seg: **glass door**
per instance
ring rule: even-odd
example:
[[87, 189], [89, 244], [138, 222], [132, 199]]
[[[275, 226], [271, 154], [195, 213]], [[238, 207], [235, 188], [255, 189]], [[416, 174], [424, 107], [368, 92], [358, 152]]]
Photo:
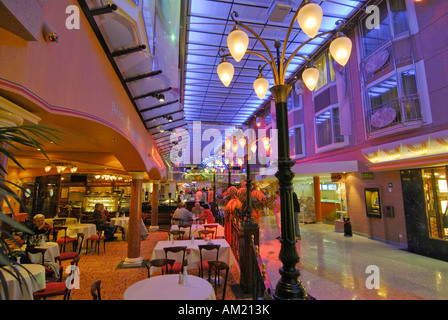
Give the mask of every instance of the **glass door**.
[[444, 167], [436, 168], [423, 169], [422, 172], [425, 196], [427, 218], [429, 234], [429, 237], [432, 238], [448, 240], [448, 219], [447, 214], [448, 194], [447, 175], [445, 166]]

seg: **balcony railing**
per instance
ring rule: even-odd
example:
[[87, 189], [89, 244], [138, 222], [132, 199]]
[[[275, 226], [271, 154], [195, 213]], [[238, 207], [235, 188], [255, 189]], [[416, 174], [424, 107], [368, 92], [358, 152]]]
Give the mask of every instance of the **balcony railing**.
[[[418, 94], [416, 94], [401, 98], [395, 99], [384, 104], [376, 106], [371, 109], [366, 111], [366, 121], [367, 131], [371, 134], [373, 134], [390, 129], [394, 129], [403, 128], [413, 125], [421, 125], [422, 119], [421, 107]], [[393, 108], [396, 112], [396, 117], [387, 124], [381, 127], [377, 127], [372, 125], [372, 116], [379, 110], [384, 108]]]

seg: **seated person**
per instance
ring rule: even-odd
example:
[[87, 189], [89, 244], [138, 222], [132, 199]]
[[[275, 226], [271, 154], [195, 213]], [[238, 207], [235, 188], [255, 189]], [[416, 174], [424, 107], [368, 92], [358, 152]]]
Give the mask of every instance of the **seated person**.
[[190, 212], [186, 207], [185, 203], [180, 203], [174, 213], [172, 218], [174, 219], [178, 219], [182, 220], [181, 223], [191, 223], [193, 219], [191, 214]]
[[42, 214], [38, 214], [33, 217], [33, 231], [35, 235], [43, 235], [48, 237], [50, 233], [52, 228], [51, 227], [48, 223], [45, 222], [45, 216]]
[[105, 212], [104, 205], [101, 203], [96, 203], [95, 205], [95, 209], [92, 216], [94, 221], [93, 222], [96, 226], [98, 231], [99, 230], [104, 229], [104, 235], [106, 239], [106, 241], [111, 241], [117, 238], [114, 235], [115, 230], [115, 226], [111, 224], [107, 220], [107, 216]]
[[203, 213], [204, 209], [205, 208], [201, 207], [199, 202], [195, 202], [195, 204], [191, 211], [192, 214], [195, 218], [200, 216]]
[[210, 207], [208, 204], [204, 204], [203, 206], [204, 210], [202, 214], [197, 218], [202, 219], [206, 218], [206, 223], [215, 223], [215, 219], [212, 212], [211, 213]]

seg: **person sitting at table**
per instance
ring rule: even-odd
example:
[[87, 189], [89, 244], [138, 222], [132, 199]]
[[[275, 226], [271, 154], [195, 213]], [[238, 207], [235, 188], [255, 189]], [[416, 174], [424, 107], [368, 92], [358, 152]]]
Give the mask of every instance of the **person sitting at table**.
[[204, 209], [205, 208], [201, 207], [199, 202], [195, 202], [195, 204], [191, 211], [192, 214], [194, 218], [196, 218], [203, 214]]
[[33, 231], [35, 235], [43, 235], [48, 237], [48, 236], [50, 233], [52, 228], [51, 227], [48, 223], [45, 222], [45, 216], [42, 214], [38, 214], [33, 217]]
[[104, 205], [101, 203], [97, 203], [96, 202], [94, 211], [92, 216], [94, 221], [93, 222], [96, 226], [98, 231], [99, 230], [104, 229], [104, 235], [106, 239], [106, 241], [111, 241], [117, 239], [114, 235], [115, 230], [115, 226], [111, 224], [107, 220], [107, 216], [105, 212]]
[[182, 223], [192, 223], [193, 218], [192, 217], [191, 213], [186, 207], [185, 203], [180, 203], [175, 211], [173, 215], [173, 219], [178, 219], [182, 221]]
[[212, 212], [211, 213], [210, 207], [208, 204], [204, 204], [203, 206], [204, 210], [202, 214], [197, 218], [200, 219], [206, 219], [206, 223], [215, 223], [215, 219]]

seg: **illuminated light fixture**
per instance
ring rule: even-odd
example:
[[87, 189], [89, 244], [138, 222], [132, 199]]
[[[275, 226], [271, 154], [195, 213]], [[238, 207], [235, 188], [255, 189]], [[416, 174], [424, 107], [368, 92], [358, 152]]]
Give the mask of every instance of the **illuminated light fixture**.
[[234, 68], [232, 64], [228, 62], [227, 62], [225, 58], [223, 58], [223, 59], [219, 65], [218, 64], [217, 71], [218, 75], [222, 83], [227, 87], [229, 86], [233, 78], [234, 72]]
[[225, 143], [225, 147], [226, 149], [230, 149], [230, 148], [232, 145], [232, 141], [230, 139], [226, 139]]
[[265, 96], [267, 92], [269, 87], [269, 83], [267, 79], [260, 73], [255, 81], [254, 80], [253, 86], [256, 93], [259, 99], [262, 100]]
[[236, 141], [234, 141], [233, 146], [233, 151], [236, 153], [238, 149], [238, 145], [237, 145]]
[[156, 100], [157, 98], [159, 102], [165, 102], [165, 96], [163, 94], [159, 93], [156, 97]]
[[228, 36], [227, 38], [227, 42], [228, 48], [232, 56], [235, 60], [237, 62], [241, 61], [241, 60], [246, 52], [249, 42], [249, 38], [245, 32], [239, 29], [237, 25], [236, 25], [232, 31]]
[[319, 4], [313, 3], [306, 3], [300, 10], [298, 14], [297, 19], [298, 23], [306, 35], [310, 37], [310, 38], [314, 38], [317, 34], [319, 30], [322, 21], [323, 15], [323, 11]]
[[173, 122], [173, 118], [170, 114], [169, 116], [163, 116], [163, 119], [164, 117], [167, 121], [168, 119], [168, 122]]
[[307, 67], [309, 68], [305, 69], [302, 75], [302, 78], [305, 84], [310, 91], [313, 91], [314, 89], [317, 85], [319, 77], [319, 71], [317, 68], [313, 67]]
[[44, 172], [49, 172], [51, 170], [51, 166], [50, 165], [46, 165], [48, 166], [45, 166], [44, 170], [46, 171]]
[[237, 162], [239, 165], [240, 166], [244, 165], [243, 164], [243, 159], [242, 158], [238, 158], [237, 161]]
[[251, 147], [252, 154], [253, 153], [255, 153], [257, 149], [256, 143], [253, 143]]
[[239, 142], [239, 144], [240, 144], [242, 148], [244, 148], [246, 144], [246, 139], [244, 136], [240, 137]]
[[329, 49], [332, 56], [341, 66], [345, 66], [347, 63], [350, 57], [352, 48], [352, 42], [349, 38], [344, 35], [340, 35], [340, 33], [338, 33], [335, 39], [334, 39], [330, 45]]
[[74, 166], [72, 166], [71, 170], [70, 168], [71, 173], [76, 173], [78, 168], [77, 167], [75, 164]]
[[260, 117], [256, 117], [256, 126], [259, 127], [261, 126], [262, 122]]

